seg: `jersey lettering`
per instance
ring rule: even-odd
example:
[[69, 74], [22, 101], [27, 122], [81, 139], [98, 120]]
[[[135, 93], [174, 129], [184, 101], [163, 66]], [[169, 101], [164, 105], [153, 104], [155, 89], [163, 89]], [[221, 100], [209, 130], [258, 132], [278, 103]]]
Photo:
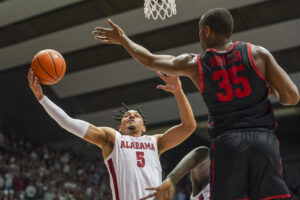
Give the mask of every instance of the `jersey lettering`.
[[[218, 87], [224, 91], [217, 93], [217, 96], [220, 102], [227, 102], [232, 100], [234, 96], [238, 98], [248, 97], [251, 93], [251, 88], [247, 77], [243, 76], [238, 76], [238, 74], [237, 73], [244, 70], [244, 66], [245, 65], [242, 64], [235, 66], [228, 69], [228, 72], [224, 69], [219, 70], [214, 72], [212, 76], [213, 76], [213, 81], [219, 81], [218, 85], [220, 86]], [[234, 84], [241, 85], [241, 88], [232, 89], [232, 83]]]

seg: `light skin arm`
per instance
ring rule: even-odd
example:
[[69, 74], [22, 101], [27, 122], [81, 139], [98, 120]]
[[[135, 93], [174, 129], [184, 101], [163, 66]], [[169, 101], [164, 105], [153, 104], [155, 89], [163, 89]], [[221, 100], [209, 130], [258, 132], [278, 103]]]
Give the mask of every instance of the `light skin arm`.
[[185, 156], [179, 163], [170, 173], [160, 186], [151, 188], [146, 188], [146, 190], [150, 190], [154, 191], [153, 193], [141, 199], [142, 200], [148, 199], [155, 196], [155, 200], [171, 200], [173, 196], [175, 191], [174, 186], [176, 184], [189, 172], [193, 169], [198, 166], [203, 162], [207, 161], [209, 157], [208, 153], [208, 149], [205, 147], [198, 147]]
[[195, 66], [195, 61], [191, 55], [187, 54], [183, 54], [177, 57], [170, 55], [157, 55], [153, 54], [145, 48], [129, 39], [124, 32], [119, 26], [115, 24], [109, 19], [107, 21], [111, 28], [97, 27], [95, 29], [92, 33], [95, 35], [95, 39], [99, 40], [105, 44], [115, 44], [123, 46], [132, 57], [139, 62], [148, 68], [155, 71], [159, 71], [166, 74], [180, 76], [186, 76], [190, 77], [194, 75], [197, 68], [197, 62]]
[[[104, 156], [109, 155], [110, 152], [109, 152], [113, 145], [115, 136], [115, 130], [111, 128], [107, 127], [97, 127], [91, 124], [90, 124], [86, 133], [83, 139], [102, 148]], [[28, 74], [28, 80], [29, 86], [37, 100], [40, 101], [43, 97], [44, 95], [41, 87], [36, 76], [34, 74], [31, 68]]]
[[262, 47], [258, 46], [252, 46], [252, 51], [253, 57], [257, 66], [262, 73], [266, 78], [270, 86], [270, 91], [272, 95], [276, 98], [278, 98], [280, 103], [284, 105], [296, 105], [299, 101], [299, 94], [297, 86], [294, 83], [289, 76], [276, 61], [272, 54], [266, 49]]
[[172, 148], [178, 145], [191, 135], [196, 128], [196, 121], [195, 121], [191, 106], [182, 89], [181, 84], [179, 77], [169, 75], [165, 76], [158, 72], [158, 76], [167, 84], [165, 85], [158, 85], [157, 88], [166, 91], [173, 93], [177, 103], [180, 115], [181, 124], [172, 127], [162, 134], [155, 135], [157, 141], [158, 147], [158, 151], [159, 155], [160, 155], [167, 150]]

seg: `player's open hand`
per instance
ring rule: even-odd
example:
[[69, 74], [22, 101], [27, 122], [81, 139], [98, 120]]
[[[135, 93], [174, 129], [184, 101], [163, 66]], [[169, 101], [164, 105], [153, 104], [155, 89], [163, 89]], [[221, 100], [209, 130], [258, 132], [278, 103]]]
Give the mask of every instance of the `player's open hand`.
[[178, 76], [166, 75], [166, 76], [161, 73], [162, 72], [157, 72], [157, 74], [165, 83], [165, 85], [159, 85], [155, 88], [160, 89], [161, 89], [165, 91], [173, 93], [180, 92], [182, 89], [181, 82]]
[[171, 200], [174, 194], [174, 186], [173, 182], [169, 179], [166, 179], [159, 187], [147, 188], [146, 189], [146, 190], [150, 190], [154, 192], [153, 193], [148, 195], [147, 196], [140, 199], [140, 200], [144, 200], [155, 197], [154, 199], [157, 200]]
[[31, 68], [30, 69], [28, 73], [28, 81], [30, 89], [31, 89], [35, 96], [38, 101], [42, 99], [43, 95], [42, 89], [38, 80]]
[[102, 43], [107, 44], [121, 44], [124, 39], [125, 35], [123, 30], [117, 25], [113, 23], [109, 18], [107, 21], [111, 28], [97, 27], [96, 26], [93, 32], [92, 30], [92, 33], [95, 37], [95, 39], [99, 39]]

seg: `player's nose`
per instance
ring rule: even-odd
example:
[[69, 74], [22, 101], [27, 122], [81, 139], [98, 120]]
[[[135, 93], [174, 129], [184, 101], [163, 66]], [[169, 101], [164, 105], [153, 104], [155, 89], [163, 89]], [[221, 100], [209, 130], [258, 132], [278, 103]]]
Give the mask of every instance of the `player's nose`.
[[134, 119], [136, 117], [132, 114], [129, 114], [129, 119]]

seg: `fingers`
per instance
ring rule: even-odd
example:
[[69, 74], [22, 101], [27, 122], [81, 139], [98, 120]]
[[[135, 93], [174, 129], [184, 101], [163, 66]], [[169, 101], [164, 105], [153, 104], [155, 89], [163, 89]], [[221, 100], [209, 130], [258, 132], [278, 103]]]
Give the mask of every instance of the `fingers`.
[[119, 29], [121, 28], [110, 20], [112, 19], [107, 19], [108, 24], [114, 29]]
[[111, 40], [105, 37], [97, 36], [95, 36], [95, 39], [97, 39], [101, 41], [102, 43], [107, 44], [112, 44]]
[[147, 195], [147, 196], [140, 199], [141, 200], [145, 200], [153, 197], [157, 194], [155, 193], [154, 193]]
[[158, 72], [156, 72], [159, 77], [164, 81], [166, 82], [167, 81], [167, 77], [162, 74], [163, 73], [156, 71]]
[[157, 187], [151, 187], [149, 188], [145, 188], [145, 190], [157, 190]]
[[167, 91], [167, 86], [165, 85], [157, 85], [156, 87], [157, 89], [161, 89], [165, 91]]
[[113, 29], [102, 27], [95, 27], [95, 32], [108, 32], [112, 30]]

